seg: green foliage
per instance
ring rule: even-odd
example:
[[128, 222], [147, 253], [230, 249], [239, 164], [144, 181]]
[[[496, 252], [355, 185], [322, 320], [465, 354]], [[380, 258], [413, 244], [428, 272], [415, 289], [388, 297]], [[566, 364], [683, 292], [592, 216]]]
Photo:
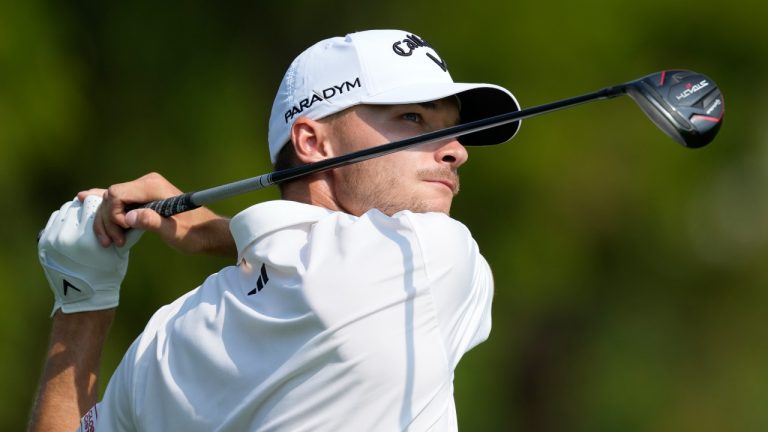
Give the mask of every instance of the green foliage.
[[[56, 207], [82, 189], [125, 181], [151, 171], [161, 172], [185, 190], [194, 190], [267, 172], [266, 127], [272, 96], [287, 65], [299, 51], [320, 38], [367, 28], [406, 28], [418, 33], [439, 49], [457, 80], [499, 83], [513, 90], [523, 106], [537, 105], [626, 81], [666, 68], [686, 68], [709, 74], [722, 88], [729, 111], [721, 134], [709, 148], [693, 151], [680, 148], [654, 127], [629, 100], [612, 100], [525, 121], [518, 138], [500, 147], [472, 150], [453, 215], [470, 227], [496, 274], [494, 329], [490, 340], [467, 355], [456, 374], [456, 397], [462, 430], [593, 431], [768, 430], [768, 343], [764, 335], [768, 302], [768, 201], [764, 192], [768, 183], [768, 84], [768, 34], [763, 3], [696, 1], [472, 2], [291, 3], [221, 2], [33, 2], [0, 2], [0, 191], [6, 202], [0, 254], [2, 365], [4, 390], [0, 421], [9, 430], [22, 430], [32, 401], [46, 343], [51, 297], [35, 257], [33, 238]], [[107, 377], [154, 310], [194, 286], [226, 261], [176, 255], [150, 235], [136, 248], [103, 365]], [[277, 197], [273, 189], [215, 204], [214, 209], [230, 215], [252, 203]]]

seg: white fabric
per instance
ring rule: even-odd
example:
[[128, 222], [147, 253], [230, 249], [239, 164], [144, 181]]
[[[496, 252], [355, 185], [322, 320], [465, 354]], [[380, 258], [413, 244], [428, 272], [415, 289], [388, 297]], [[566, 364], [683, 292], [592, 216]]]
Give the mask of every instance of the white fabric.
[[207, 278], [203, 285], [158, 311], [151, 319], [142, 335], [133, 343], [112, 378], [97, 411], [96, 430], [192, 431], [449, 431], [458, 429], [453, 398], [453, 371], [463, 354], [488, 337], [493, 286], [490, 270], [465, 226], [439, 213], [415, 214], [404, 210], [391, 218], [375, 210], [358, 217], [290, 201], [274, 201], [256, 205], [235, 216], [230, 224], [240, 254], [239, 263]]
[[[359, 104], [405, 104], [432, 101], [457, 94], [462, 103], [461, 117], [465, 120], [474, 120], [519, 110], [519, 104], [508, 90], [492, 84], [476, 84], [454, 83], [445, 62], [427, 42], [415, 34], [400, 30], [369, 30], [331, 38], [318, 42], [299, 55], [290, 65], [279, 87], [270, 116], [268, 140], [271, 160], [274, 164], [280, 150], [290, 139], [290, 130], [295, 120], [302, 116], [317, 120]], [[518, 121], [499, 134], [476, 136], [480, 139], [461, 142], [466, 145], [483, 145], [500, 143], [512, 138], [518, 129]], [[482, 90], [482, 97], [470, 97], [465, 101], [460, 93]]]
[[103, 198], [96, 196], [87, 196], [82, 203], [77, 198], [65, 203], [50, 216], [49, 220], [38, 241], [38, 257], [54, 296], [52, 315], [60, 308], [64, 314], [113, 308], [118, 305], [120, 286], [127, 270], [130, 248], [141, 238], [141, 231], [133, 230], [126, 235], [126, 244], [122, 247], [111, 246], [106, 249], [100, 246], [93, 231], [94, 217]]

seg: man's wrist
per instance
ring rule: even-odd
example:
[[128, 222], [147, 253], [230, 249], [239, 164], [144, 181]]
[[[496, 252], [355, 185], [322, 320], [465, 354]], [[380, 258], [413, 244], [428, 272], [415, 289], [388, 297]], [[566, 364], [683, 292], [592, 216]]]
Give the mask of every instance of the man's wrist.
[[106, 337], [109, 327], [114, 320], [116, 313], [116, 308], [110, 308], [99, 310], [68, 313], [57, 310], [53, 315], [53, 330], [54, 336], [59, 336], [65, 339], [72, 335], [102, 336]]

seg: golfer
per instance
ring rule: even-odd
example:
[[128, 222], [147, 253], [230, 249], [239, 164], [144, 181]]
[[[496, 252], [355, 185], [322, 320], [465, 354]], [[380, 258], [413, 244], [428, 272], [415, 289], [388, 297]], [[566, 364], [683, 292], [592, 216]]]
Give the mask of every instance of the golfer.
[[[125, 205], [176, 196], [181, 191], [156, 173], [131, 182], [83, 192], [52, 215], [39, 241], [39, 257], [55, 296], [50, 346], [29, 430], [138, 431], [450, 431], [457, 429], [452, 375], [463, 354], [487, 338], [491, 327], [492, 273], [466, 226], [448, 216], [459, 187], [458, 169], [468, 160], [466, 146], [497, 144], [513, 137], [519, 122], [467, 135], [416, 147], [359, 163], [302, 177], [281, 185], [282, 200], [256, 204], [228, 220], [204, 208], [165, 219], [148, 209], [125, 212]], [[443, 59], [422, 37], [400, 30], [372, 30], [324, 40], [308, 48], [293, 61], [281, 83], [271, 111], [268, 140], [270, 157], [277, 169], [306, 164], [520, 108], [510, 92], [495, 85], [454, 83]], [[208, 277], [200, 286], [158, 310], [126, 353], [111, 378], [101, 401], [97, 401], [100, 356], [119, 301], [119, 288], [128, 265], [128, 251], [143, 231], [152, 231], [181, 252], [232, 255], [236, 263]]]

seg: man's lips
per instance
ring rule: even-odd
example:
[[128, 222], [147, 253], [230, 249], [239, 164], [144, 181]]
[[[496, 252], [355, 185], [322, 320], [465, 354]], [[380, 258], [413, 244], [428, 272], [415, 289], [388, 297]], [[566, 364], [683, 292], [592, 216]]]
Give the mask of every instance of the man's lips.
[[456, 182], [452, 180], [448, 179], [426, 179], [425, 181], [432, 183], [442, 184], [446, 187], [454, 194], [458, 191], [457, 190]]
[[418, 178], [423, 181], [430, 183], [434, 183], [442, 185], [446, 187], [455, 195], [458, 193], [460, 186], [459, 177], [457, 173], [450, 169], [440, 168], [436, 169], [420, 170], [418, 173]]

